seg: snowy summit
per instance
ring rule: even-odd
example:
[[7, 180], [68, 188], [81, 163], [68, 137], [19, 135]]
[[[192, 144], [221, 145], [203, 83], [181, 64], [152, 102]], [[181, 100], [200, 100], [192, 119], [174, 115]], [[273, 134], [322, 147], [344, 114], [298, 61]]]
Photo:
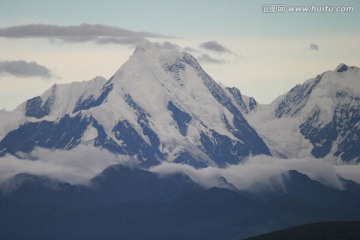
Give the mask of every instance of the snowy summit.
[[[0, 146], [2, 153], [16, 154], [20, 152], [30, 152], [36, 147], [69, 150], [83, 144], [104, 148], [116, 153], [130, 156], [147, 166], [164, 161], [190, 164], [197, 167], [210, 166], [223, 166], [227, 163], [238, 163], [249, 155], [270, 154], [269, 149], [243, 116], [241, 104], [246, 106], [239, 95], [234, 95], [227, 89], [222, 88], [204, 71], [193, 56], [184, 52], [163, 50], [150, 43], [146, 42], [140, 45], [126, 63], [107, 81], [99, 77], [86, 82], [59, 85], [55, 85], [41, 96], [31, 99], [19, 106], [16, 110], [20, 126], [11, 121], [7, 123]], [[13, 144], [12, 140], [17, 133], [25, 136], [20, 144]], [[36, 132], [28, 130], [36, 128]]]

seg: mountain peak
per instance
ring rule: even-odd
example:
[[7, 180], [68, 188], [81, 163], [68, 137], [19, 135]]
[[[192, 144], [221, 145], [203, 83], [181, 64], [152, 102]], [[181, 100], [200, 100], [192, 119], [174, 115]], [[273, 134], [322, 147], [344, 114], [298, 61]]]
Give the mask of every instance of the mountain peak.
[[[190, 163], [194, 166], [223, 166], [227, 163], [237, 163], [250, 155], [264, 154], [269, 155], [270, 153], [266, 145], [242, 115], [234, 99], [203, 70], [194, 57], [187, 53], [173, 49], [164, 49], [161, 45], [144, 41], [139, 44], [134, 53], [119, 69], [109, 81], [97, 78], [93, 81], [60, 86], [24, 103], [21, 109], [26, 117], [31, 117], [32, 122], [8, 133], [0, 143], [0, 151], [14, 153], [18, 151], [31, 152], [35, 147], [39, 147], [68, 150], [76, 147], [81, 144], [104, 148], [114, 153], [129, 156], [137, 160], [145, 166], [155, 165], [164, 160], [177, 163]], [[9, 147], [20, 133], [26, 144]], [[25, 130], [28, 134], [25, 138], [23, 134]]]
[[348, 66], [346, 64], [342, 63], [340, 64], [339, 64], [335, 70], [337, 71], [335, 72], [344, 72], [348, 70]]
[[[174, 48], [165, 48], [160, 44], [156, 43], [152, 43], [148, 41], [141, 41], [137, 46], [135, 50], [133, 55], [129, 58], [132, 59], [137, 59], [134, 61], [145, 62], [146, 62], [147, 66], [148, 64], [153, 65], [154, 63], [157, 64], [163, 64], [176, 61], [180, 59], [187, 58], [193, 58], [191, 55], [178, 49]], [[152, 64], [150, 63], [153, 62]]]
[[340, 64], [339, 64], [335, 70], [335, 71], [341, 73], [339, 72], [343, 72], [352, 71], [350, 70], [357, 72], [359, 71], [359, 68], [355, 66], [349, 66], [343, 63], [342, 63]]
[[155, 49], [157, 47], [154, 44], [146, 40], [145, 40], [141, 41], [141, 42], [137, 44], [135, 51], [135, 53], [139, 52], [143, 52]]

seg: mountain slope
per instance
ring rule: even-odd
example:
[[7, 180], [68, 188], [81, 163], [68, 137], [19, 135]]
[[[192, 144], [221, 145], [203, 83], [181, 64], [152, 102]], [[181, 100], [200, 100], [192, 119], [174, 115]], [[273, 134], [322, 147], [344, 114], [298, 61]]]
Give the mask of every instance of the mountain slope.
[[8, 153], [19, 156], [19, 152], [29, 153], [37, 147], [68, 150], [76, 147], [80, 144], [88, 144], [107, 149], [112, 152], [136, 158], [145, 166], [155, 165], [162, 161], [185, 163], [198, 167], [210, 166], [224, 166], [228, 163], [234, 164], [251, 155], [270, 154], [269, 149], [243, 116], [238, 103], [206, 73], [192, 56], [186, 53], [161, 50], [148, 42], [138, 47], [128, 61], [107, 81], [99, 77], [87, 82], [59, 85], [55, 85], [41, 96], [33, 98], [22, 104], [15, 111], [23, 114], [20, 126], [5, 124], [11, 131], [4, 131], [4, 136], [0, 143], [0, 155]]
[[[284, 228], [317, 221], [359, 220], [360, 212], [358, 205], [360, 198], [360, 186], [355, 183], [344, 191], [327, 187], [293, 170], [286, 177], [288, 183], [284, 191], [276, 190], [265, 198], [250, 192], [239, 191], [235, 189], [212, 188], [206, 189], [199, 187], [185, 175], [178, 174], [163, 176], [159, 176], [152, 172], [116, 165], [108, 168], [89, 182], [88, 186], [72, 185], [44, 177], [25, 174], [18, 175], [4, 183], [0, 189], [0, 239], [21, 239], [152, 239], [182, 239], [234, 239], [234, 237], [245, 237]], [[329, 196], [337, 197], [342, 193], [336, 205], [328, 204]], [[304, 191], [306, 185], [309, 191]]]
[[273, 154], [283, 157], [309, 157], [324, 158], [330, 161], [340, 163], [344, 162], [351, 163], [356, 163], [360, 161], [360, 139], [357, 137], [360, 133], [360, 68], [347, 66], [341, 63], [334, 71], [328, 71], [323, 73], [312, 79], [307, 80], [304, 84], [298, 85], [269, 105], [262, 105], [257, 110], [247, 115], [247, 119], [254, 128], [259, 132], [261, 136], [270, 147]]
[[163, 202], [174, 198], [186, 192], [194, 190], [203, 189], [199, 185], [192, 181], [187, 175], [179, 173], [166, 176], [160, 176], [155, 173], [134, 168], [130, 168], [117, 164], [109, 167], [89, 181], [84, 185], [74, 185], [57, 180], [44, 176], [39, 176], [23, 173], [16, 175], [0, 185], [0, 192], [7, 201], [16, 203], [20, 205], [26, 203], [45, 205], [51, 205], [72, 208], [79, 208], [110, 207], [129, 202]]

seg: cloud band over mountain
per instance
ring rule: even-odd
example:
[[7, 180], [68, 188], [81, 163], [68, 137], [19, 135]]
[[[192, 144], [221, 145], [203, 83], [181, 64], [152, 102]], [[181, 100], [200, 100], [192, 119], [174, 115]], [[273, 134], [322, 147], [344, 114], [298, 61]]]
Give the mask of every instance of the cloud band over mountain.
[[23, 25], [0, 28], [0, 37], [11, 38], [42, 38], [59, 39], [65, 42], [71, 43], [75, 43], [92, 41], [98, 44], [136, 44], [146, 38], [157, 38], [166, 37], [166, 36], [159, 34], [147, 32], [141, 32], [131, 31], [123, 28], [99, 24], [84, 24], [72, 26], [64, 26], [44, 24], [29, 24], [27, 25]]
[[[163, 175], [178, 173], [183, 173], [187, 175], [194, 181], [206, 188], [214, 187], [222, 187], [223, 177], [229, 183], [241, 190], [260, 191], [264, 189], [277, 189], [281, 188], [289, 170], [295, 170], [307, 175], [312, 179], [334, 188], [342, 189], [342, 184], [338, 176], [360, 183], [360, 177], [358, 173], [360, 170], [360, 165], [351, 165], [335, 166], [322, 160], [309, 158], [297, 159], [280, 159], [268, 156], [255, 156], [242, 163], [235, 165], [229, 165], [224, 168], [210, 167], [199, 169], [184, 164], [164, 163], [151, 168], [150, 171]], [[133, 159], [127, 157], [115, 155], [107, 151], [87, 146], [81, 146], [70, 151], [54, 151], [38, 148], [27, 156], [37, 161], [22, 159], [10, 155], [0, 158], [0, 183], [5, 181], [15, 175], [24, 172], [40, 175], [44, 175], [67, 182], [77, 184], [86, 182], [97, 175], [107, 167], [113, 164], [121, 163], [128, 166], [136, 166], [137, 162]]]

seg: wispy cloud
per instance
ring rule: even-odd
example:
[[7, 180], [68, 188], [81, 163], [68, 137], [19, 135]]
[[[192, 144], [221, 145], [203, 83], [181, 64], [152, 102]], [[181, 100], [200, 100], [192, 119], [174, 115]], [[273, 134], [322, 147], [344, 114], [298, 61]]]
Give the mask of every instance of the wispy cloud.
[[201, 63], [206, 63], [221, 64], [226, 62], [223, 60], [214, 58], [207, 54], [203, 54], [198, 57], [197, 56], [197, 60]]
[[182, 48], [178, 45], [171, 42], [166, 41], [166, 42], [159, 43], [159, 42], [154, 43], [155, 45], [156, 46], [161, 49], [166, 50], [181, 50]]
[[311, 43], [309, 47], [309, 49], [315, 51], [319, 51], [319, 46], [317, 44], [313, 43]]
[[[196, 169], [189, 165], [169, 163], [165, 162], [159, 165], [152, 167], [150, 171], [163, 175], [171, 174], [180, 172], [186, 174], [194, 181], [206, 188], [214, 187], [224, 187], [224, 178], [230, 184], [241, 190], [260, 191], [266, 189], [282, 189], [288, 173], [291, 169], [307, 175], [310, 178], [318, 181], [328, 186], [339, 189], [343, 188], [342, 182], [340, 181], [339, 176], [360, 183], [360, 165], [344, 166], [335, 166], [319, 159], [308, 158], [298, 159], [279, 159], [267, 156], [255, 156], [242, 163], [235, 165], [230, 165], [225, 168], [209, 167], [201, 169]], [[108, 151], [88, 146], [80, 146], [69, 151], [38, 149], [34, 150], [29, 156], [33, 160], [19, 159], [13, 156], [9, 155], [0, 158], [0, 184], [13, 176], [19, 173], [25, 172], [38, 175], [43, 175], [71, 183], [85, 183], [92, 178], [111, 165], [120, 163], [129, 166], [134, 167], [138, 162], [126, 156], [116, 155]]]
[[98, 44], [136, 44], [146, 38], [157, 38], [166, 37], [166, 36], [159, 34], [147, 32], [139, 32], [128, 30], [123, 28], [99, 24], [84, 24], [73, 26], [63, 26], [43, 24], [30, 24], [28, 25], [23, 25], [1, 28], [0, 29], [0, 37], [11, 38], [40, 38], [59, 39], [68, 43], [76, 43], [92, 41]]
[[35, 62], [28, 62], [21, 60], [17, 60], [19, 61], [0, 61], [0, 74], [8, 74], [13, 75], [17, 77], [39, 77], [47, 79], [50, 79], [52, 76], [51, 70], [50, 70], [46, 67]]
[[185, 51], [192, 53], [194, 52], [197, 53], [202, 52], [200, 50], [189, 47], [185, 47], [184, 50]]
[[215, 41], [206, 41], [208, 42], [204, 42], [199, 45], [202, 48], [207, 50], [214, 51], [218, 53], [228, 53], [232, 54], [232, 51], [229, 51], [231, 50], [223, 46], [217, 42]]
[[107, 167], [111, 165], [120, 163], [129, 166], [133, 166], [137, 162], [129, 157], [116, 155], [115, 155], [106, 150], [102, 150], [94, 147], [84, 146], [80, 146], [75, 149], [68, 151], [55, 150], [55, 151], [40, 148], [33, 151], [27, 158], [36, 160], [19, 159], [11, 155], [7, 155], [0, 158], [0, 183], [5, 181], [17, 174], [26, 172], [27, 173], [38, 175], [43, 175], [71, 183], [84, 183], [93, 177], [97, 175]]
[[186, 173], [192, 180], [205, 187], [209, 188], [214, 186], [221, 187], [223, 184], [222, 176], [229, 183], [241, 190], [260, 191], [263, 189], [281, 189], [289, 171], [294, 170], [306, 175], [310, 178], [318, 181], [327, 186], [339, 189], [343, 188], [342, 182], [339, 180], [339, 176], [360, 183], [360, 178], [358, 173], [360, 169], [360, 165], [344, 166], [335, 166], [322, 160], [310, 158], [296, 159], [281, 159], [265, 156], [256, 156], [249, 159], [243, 163], [236, 165], [230, 165], [225, 168], [208, 167], [201, 169], [196, 169], [190, 166], [181, 164], [165, 163], [154, 167], [150, 170], [162, 174], [170, 174], [178, 172]]

